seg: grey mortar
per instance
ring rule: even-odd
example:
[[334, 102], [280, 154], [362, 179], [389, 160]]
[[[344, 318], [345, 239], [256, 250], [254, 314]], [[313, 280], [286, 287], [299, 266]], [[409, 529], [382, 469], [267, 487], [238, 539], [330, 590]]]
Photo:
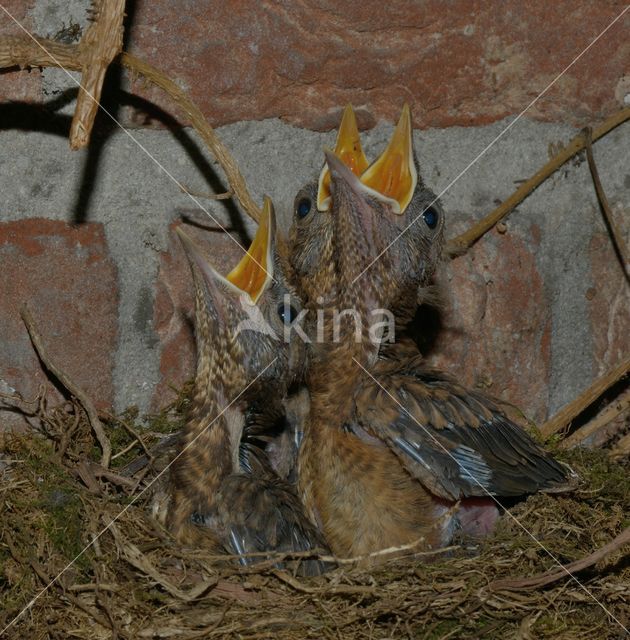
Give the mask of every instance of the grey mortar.
[[[119, 334], [114, 373], [116, 409], [135, 404], [145, 410], [159, 377], [159, 347], [153, 325], [154, 286], [159, 264], [159, 253], [167, 249], [168, 224], [181, 215], [204, 216], [195, 203], [121, 130], [106, 141], [86, 221], [103, 223], [110, 252], [117, 266], [120, 290]], [[578, 256], [585, 256], [590, 235], [603, 227], [586, 166], [564, 170], [531, 195], [509, 219], [510, 233], [517, 233], [527, 240], [533, 222], [541, 226], [542, 240], [537, 259], [552, 313], [550, 411], [554, 411], [584, 388], [595, 375], [585, 293], [591, 285], [588, 265]], [[38, 132], [0, 131], [0, 191], [3, 195], [1, 219], [36, 217], [70, 220], [87, 152], [70, 152], [66, 139]], [[334, 144], [334, 133], [321, 134], [290, 126], [275, 119], [257, 122], [243, 122], [219, 128], [218, 135], [232, 151], [257, 202], [265, 192], [274, 199], [283, 230], [289, 227], [293, 197], [300, 186], [320, 172], [323, 146]], [[452, 234], [464, 228], [464, 220], [477, 219], [493, 208], [493, 200], [506, 198], [516, 187], [514, 180], [530, 177], [547, 159], [548, 143], [568, 140], [577, 132], [567, 126], [537, 123], [523, 119], [443, 195]], [[416, 131], [416, 142], [425, 179], [434, 190], [440, 191], [509, 123], [509, 119], [489, 126]], [[133, 130], [129, 132], [177, 179], [195, 191], [209, 191], [206, 179], [190, 160], [188, 154], [169, 132], [160, 130]], [[596, 144], [595, 150], [610, 201], [628, 207], [628, 189], [624, 184], [630, 169], [627, 141], [630, 125], [626, 124]], [[382, 150], [392, 126], [382, 123], [362, 136], [369, 158]], [[200, 201], [223, 226], [232, 224], [224, 203], [210, 200]], [[491, 242], [500, 251], [500, 237], [490, 233], [482, 242]], [[253, 226], [244, 215], [246, 231], [251, 234]], [[188, 133], [203, 148], [193, 131]], [[248, 238], [237, 236], [237, 240], [245, 244]]]

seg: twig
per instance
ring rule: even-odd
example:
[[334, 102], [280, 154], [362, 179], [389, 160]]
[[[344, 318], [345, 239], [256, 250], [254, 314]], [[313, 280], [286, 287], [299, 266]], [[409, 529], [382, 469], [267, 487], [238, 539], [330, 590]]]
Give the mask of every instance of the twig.
[[199, 192], [191, 189], [185, 185], [180, 186], [182, 192], [188, 195], [191, 195], [195, 197], [213, 200], [223, 200], [232, 198], [234, 195], [232, 191], [229, 191], [217, 194], [213, 194], [204, 192]]
[[152, 461], [168, 452], [178, 441], [180, 436], [180, 432], [176, 432], [165, 437], [150, 449], [150, 455], [143, 455], [133, 460], [118, 471], [123, 475], [129, 477], [133, 476], [139, 471], [148, 466]]
[[[446, 254], [452, 258], [462, 255], [480, 238], [508, 214], [553, 173], [574, 156], [585, 148], [586, 144], [584, 136], [580, 133], [563, 149], [528, 180], [521, 185], [513, 194], [493, 211], [462, 234], [448, 241], [445, 250]], [[630, 118], [630, 107], [627, 107], [610, 117], [592, 132], [592, 140], [596, 141]]]
[[596, 164], [594, 159], [592, 147], [592, 128], [586, 127], [583, 132], [588, 163], [598, 200], [609, 232], [618, 258], [627, 281], [630, 283], [630, 274], [628, 271], [628, 255], [624, 240], [615, 223], [607, 198], [603, 189]]
[[[208, 123], [200, 110], [179, 86], [156, 68], [134, 56], [123, 52], [113, 61], [142, 76], [165, 91], [190, 119], [192, 125], [214, 155], [226, 174], [231, 190], [237, 197], [247, 214], [257, 222], [260, 217], [260, 209], [256, 204], [250, 194], [233, 156], [217, 136], [214, 130]], [[30, 67], [61, 67], [71, 70], [81, 70], [81, 60], [77, 45], [62, 44], [47, 39], [12, 36], [0, 38], [0, 68], [19, 66], [23, 68]]]
[[171, 595], [176, 598], [185, 602], [192, 602], [218, 585], [218, 579], [213, 578], [196, 585], [187, 591], [181, 589], [171, 582], [167, 577], [160, 573], [147, 556], [141, 552], [139, 548], [128, 540], [124, 539], [117, 526], [112, 521], [107, 523], [108, 528], [114, 539], [119, 553], [128, 563], [160, 585]]
[[595, 417], [583, 426], [577, 430], [560, 443], [560, 448], [564, 449], [568, 449], [576, 446], [608, 424], [624, 411], [630, 409], [630, 389], [628, 389], [612, 402]]
[[261, 561], [246, 567], [242, 566], [238, 568], [239, 575], [250, 573], [258, 573], [286, 560], [309, 559], [315, 559], [321, 562], [342, 565], [350, 565], [359, 564], [376, 558], [380, 559], [391, 555], [385, 560], [394, 560], [404, 553], [412, 551], [411, 555], [415, 558], [426, 558], [444, 554], [448, 554], [460, 548], [459, 544], [428, 551], [413, 551], [426, 540], [421, 538], [413, 542], [395, 547], [391, 547], [373, 552], [364, 555], [344, 558], [320, 553], [316, 550], [288, 552], [273, 552], [265, 551], [240, 554], [204, 554], [204, 558], [209, 560], [240, 559], [246, 558], [261, 559]]
[[60, 442], [58, 452], [59, 460], [61, 463], [70, 444], [72, 437], [76, 431], [80, 423], [82, 415], [80, 410], [75, 406], [75, 415], [72, 423], [69, 428], [67, 427], [61, 430]]
[[123, 21], [125, 0], [101, 0], [97, 14], [77, 46], [82, 65], [81, 83], [70, 131], [70, 147], [76, 150], [84, 147], [88, 144], [101, 97], [103, 84], [109, 64], [122, 51], [123, 37]]
[[540, 430], [544, 437], [548, 437], [564, 429], [571, 421], [614, 384], [630, 371], [630, 357], [619, 365], [596, 380], [583, 392], [575, 399], [559, 411], [554, 417], [543, 424]]
[[99, 464], [92, 462], [88, 462], [87, 465], [90, 471], [91, 471], [95, 478], [102, 478], [115, 485], [132, 489], [136, 486], [136, 482], [130, 479], [101, 466]]
[[125, 420], [111, 416], [113, 418], [132, 436], [133, 436], [144, 452], [149, 459], [150, 465], [154, 459], [150, 449], [146, 445], [143, 439], [140, 434], [135, 431]]
[[630, 432], [619, 440], [614, 448], [610, 452], [610, 456], [614, 459], [619, 459], [624, 457], [630, 455]]
[[91, 591], [107, 591], [116, 593], [121, 591], [122, 588], [121, 585], [113, 583], [112, 584], [106, 583], [83, 583], [69, 586], [66, 590], [70, 592], [81, 593]]
[[45, 349], [41, 337], [35, 328], [35, 324], [27, 305], [21, 309], [21, 316], [25, 324], [32, 343], [40, 359], [45, 366], [80, 403], [86, 413], [91, 426], [102, 449], [101, 465], [105, 468], [109, 466], [111, 455], [111, 443], [105, 434], [104, 429], [94, 405], [88, 395], [77, 385], [72, 381], [68, 375], [52, 362]]
[[214, 130], [207, 122], [201, 111], [175, 83], [153, 66], [124, 51], [119, 58], [122, 65], [142, 75], [165, 91], [174, 101], [189, 117], [193, 126], [213, 153], [227, 176], [231, 189], [236, 195], [247, 213], [257, 222], [260, 218], [260, 210], [251, 197], [234, 158], [227, 148], [219, 139]]
[[[23, 557], [17, 548], [8, 530], [6, 529], [4, 539], [11, 555], [18, 564], [30, 566], [33, 571], [36, 575], [45, 585], [50, 586], [54, 585], [62, 591], [64, 597], [69, 601], [92, 617], [95, 621], [106, 629], [109, 627], [108, 622], [97, 612], [83, 603], [81, 600], [66, 592], [64, 585], [58, 580], [51, 581], [50, 577], [41, 565], [32, 558]], [[18, 618], [22, 615], [21, 613]]]
[[74, 471], [90, 492], [96, 495], [102, 495], [103, 493], [90, 466], [86, 460], [80, 460], [75, 466]]
[[[79, 609], [88, 615], [104, 629], [109, 631], [111, 627], [108, 620], [102, 616], [94, 609], [86, 604], [79, 598], [66, 592], [63, 597]], [[129, 637], [125, 635], [124, 637]]]
[[504, 579], [495, 581], [489, 584], [489, 588], [494, 591], [501, 590], [526, 590], [535, 589], [570, 576], [570, 575], [592, 566], [613, 552], [618, 550], [630, 542], [630, 526], [610, 542], [596, 551], [581, 559], [566, 565], [561, 569], [545, 572], [529, 578], [515, 579]]
[[111, 460], [113, 461], [129, 452], [139, 445], [139, 440], [135, 439], [132, 441], [125, 447], [123, 449], [112, 455], [112, 459]]
[[[6, 408], [12, 410], [17, 410], [27, 416], [33, 417], [38, 414], [38, 410], [40, 405], [40, 398], [39, 394], [34, 400], [26, 400], [18, 393], [12, 394], [8, 394], [0, 392], [0, 409]], [[7, 405], [5, 407], [1, 405]]]
[[275, 569], [270, 572], [277, 577], [276, 578], [290, 586], [297, 591], [309, 594], [373, 594], [376, 590], [374, 586], [351, 585], [337, 584], [339, 585], [328, 585], [324, 587], [312, 587], [302, 583], [285, 571]]

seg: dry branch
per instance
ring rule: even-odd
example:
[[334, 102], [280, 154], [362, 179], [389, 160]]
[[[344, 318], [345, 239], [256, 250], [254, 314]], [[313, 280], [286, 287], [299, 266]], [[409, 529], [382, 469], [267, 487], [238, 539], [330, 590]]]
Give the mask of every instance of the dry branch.
[[614, 247], [626, 279], [630, 282], [630, 275], [628, 271], [628, 255], [626, 246], [622, 235], [617, 227], [600, 179], [599, 174], [594, 158], [592, 147], [592, 129], [588, 127], [582, 131], [585, 139], [587, 159], [598, 200], [606, 221], [607, 227], [610, 233]]
[[544, 437], [548, 437], [564, 429], [570, 422], [590, 405], [608, 389], [630, 371], [630, 357], [615, 368], [594, 381], [589, 387], [570, 403], [564, 407], [551, 419], [541, 426], [541, 432]]
[[99, 10], [78, 45], [78, 52], [82, 65], [81, 83], [69, 136], [71, 149], [87, 147], [100, 101], [104, 79], [109, 65], [122, 50], [123, 38], [123, 23], [125, 0], [102, 0], [99, 5]]
[[[256, 204], [248, 190], [234, 157], [217, 136], [214, 130], [208, 123], [200, 110], [179, 86], [155, 67], [128, 53], [122, 53], [114, 61], [133, 72], [142, 75], [148, 80], [165, 91], [190, 119], [192, 125], [213, 154], [225, 172], [231, 190], [236, 196], [249, 216], [258, 222], [260, 215], [260, 209]], [[77, 45], [68, 45], [41, 38], [12, 37], [0, 38], [0, 68], [4, 68], [18, 66], [22, 68], [33, 67], [59, 67], [71, 70], [81, 70], [81, 56]]]
[[630, 455], [630, 432], [628, 434], [622, 437], [617, 443], [615, 447], [611, 450], [610, 455], [613, 459], [619, 459]]
[[[456, 257], [463, 254], [479, 239], [506, 216], [532, 192], [546, 180], [552, 174], [574, 156], [586, 148], [586, 141], [584, 136], [581, 132], [563, 149], [528, 180], [521, 185], [513, 194], [489, 214], [462, 234], [448, 241], [445, 251], [451, 257]], [[611, 116], [592, 132], [592, 142], [596, 141], [630, 118], [630, 106]]]
[[46, 351], [31, 314], [25, 305], [21, 311], [21, 316], [25, 324], [32, 343], [39, 357], [44, 365], [75, 398], [79, 401], [86, 413], [91, 426], [102, 450], [101, 464], [105, 469], [109, 466], [111, 455], [111, 444], [105, 433], [97, 411], [89, 396], [77, 385], [73, 382], [71, 378], [52, 361]]
[[529, 578], [497, 580], [489, 585], [490, 589], [494, 591], [503, 590], [524, 590], [535, 589], [546, 585], [564, 578], [571, 577], [571, 574], [581, 571], [594, 565], [615, 551], [630, 543], [630, 526], [610, 542], [596, 551], [585, 557], [562, 567], [562, 568], [540, 574]]
[[560, 443], [561, 449], [567, 449], [578, 445], [601, 429], [606, 426], [619, 415], [630, 408], [630, 389], [628, 389], [613, 401], [594, 418], [573, 433]]

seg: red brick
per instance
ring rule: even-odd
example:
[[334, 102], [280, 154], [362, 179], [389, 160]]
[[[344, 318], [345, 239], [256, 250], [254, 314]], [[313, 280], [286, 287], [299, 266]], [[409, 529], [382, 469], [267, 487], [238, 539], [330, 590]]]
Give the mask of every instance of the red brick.
[[[524, 3], [519, 0], [427, 2], [351, 0], [343, 3], [330, 0], [288, 2], [239, 0], [223, 3], [202, 0], [195, 3], [138, 0], [131, 35], [130, 50], [158, 66], [188, 91], [214, 125], [243, 120], [277, 117], [307, 128], [325, 130], [337, 125], [337, 109], [348, 101], [364, 109], [360, 124], [367, 127], [380, 118], [395, 120], [404, 101], [411, 102], [417, 126], [424, 128], [484, 124], [521, 111], [605, 29], [626, 5], [623, 0], [550, 3], [539, 0]], [[626, 36], [630, 14], [616, 24], [527, 112], [532, 117], [581, 125], [597, 120], [621, 107], [618, 84], [627, 71], [630, 41]], [[157, 90], [148, 94], [169, 110], [173, 108]]]
[[[0, 336], [0, 378], [28, 399], [34, 397], [42, 383], [51, 386], [34, 351], [20, 316], [21, 306], [28, 304], [51, 359], [88, 393], [99, 409], [110, 409], [113, 399], [112, 371], [117, 339], [117, 271], [108, 253], [102, 225], [94, 223], [73, 227], [63, 222], [36, 218], [0, 223], [0, 258], [3, 273], [0, 282], [0, 325], [2, 329]], [[61, 397], [55, 390], [48, 396], [54, 401]], [[2, 422], [6, 426], [8, 414], [3, 411]]]
[[548, 395], [546, 390], [550, 371], [550, 330], [549, 306], [545, 299], [543, 283], [531, 251], [522, 240], [509, 233], [486, 238], [480, 242], [467, 254], [450, 262], [445, 268], [450, 281], [447, 289], [448, 303], [443, 315], [444, 326], [439, 335], [430, 362], [449, 371], [465, 384], [479, 387], [491, 394], [513, 403], [535, 420], [545, 419]]

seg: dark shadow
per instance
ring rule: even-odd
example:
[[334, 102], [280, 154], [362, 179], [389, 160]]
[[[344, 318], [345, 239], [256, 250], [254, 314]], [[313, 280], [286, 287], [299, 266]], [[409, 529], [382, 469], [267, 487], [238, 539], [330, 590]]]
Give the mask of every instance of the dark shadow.
[[594, 401], [572, 420], [570, 430], [571, 434], [589, 422], [599, 414], [604, 408], [613, 403], [630, 388], [630, 379], [626, 378], [621, 378]]
[[[148, 100], [119, 89], [121, 69], [113, 64], [106, 78], [103, 95], [103, 103], [111, 114], [117, 116], [121, 106], [127, 106], [144, 115], [144, 124], [155, 122], [166, 128], [184, 149], [198, 171], [205, 177], [209, 193], [221, 193], [229, 190], [204, 154], [204, 148], [193, 138], [189, 129], [183, 128], [177, 119], [160, 107]], [[67, 137], [72, 119], [69, 115], [55, 113], [76, 99], [77, 88], [69, 88], [53, 100], [41, 105], [19, 102], [0, 104], [0, 130], [37, 131]], [[89, 215], [90, 204], [105, 142], [119, 127], [100, 109], [96, 119], [79, 189], [73, 209], [72, 220], [76, 225], [86, 221]], [[248, 247], [250, 239], [241, 214], [232, 199], [220, 201], [229, 215], [230, 223], [225, 229], [237, 235], [243, 245]], [[206, 225], [188, 213], [183, 213], [182, 218], [189, 223], [209, 231], [222, 231], [221, 227]]]
[[430, 355], [436, 347], [440, 333], [443, 327], [442, 312], [437, 307], [425, 304], [418, 307], [407, 329], [409, 334], [416, 343], [422, 355], [426, 357]]
[[[119, 127], [115, 121], [119, 119], [120, 104], [118, 99], [122, 83], [123, 68], [118, 65], [110, 65], [104, 80], [101, 98], [101, 108], [97, 110], [89, 146], [78, 193], [73, 207], [72, 220], [74, 224], [81, 224], [87, 220], [92, 196], [94, 183], [96, 179], [101, 161], [105, 144], [110, 135]], [[136, 9], [136, 0], [128, 0], [125, 7], [123, 46], [123, 50], [127, 48], [129, 35]]]
[[[212, 165], [204, 155], [204, 150], [192, 136], [190, 130], [182, 127], [176, 118], [149, 100], [136, 95], [121, 91], [119, 95], [120, 104], [131, 107], [145, 116], [145, 123], [158, 122], [168, 130], [185, 151], [196, 168], [205, 177], [209, 193], [222, 193], [227, 191], [228, 187], [219, 176]], [[227, 231], [231, 231], [238, 235], [240, 242], [248, 246], [250, 240], [241, 215], [233, 199], [221, 200], [230, 218], [230, 225], [223, 228]], [[193, 216], [183, 213], [182, 220], [197, 227], [209, 230], [222, 231], [219, 227], [206, 226]], [[203, 201], [203, 199], [196, 196], [198, 200]]]
[[220, 227], [210, 221], [205, 222], [201, 220], [191, 212], [191, 213], [182, 212], [180, 216], [181, 221], [186, 224], [211, 233], [220, 233], [224, 231], [239, 233], [240, 235], [241, 230], [235, 227], [227, 226]]
[[77, 89], [68, 89], [53, 100], [42, 105], [29, 103], [18, 102], [0, 103], [0, 130], [36, 131], [66, 137], [68, 135], [72, 117], [67, 115], [54, 113], [76, 99]]
[[[98, 111], [79, 190], [73, 209], [73, 223], [79, 224], [87, 220], [94, 186], [106, 141], [120, 127], [113, 119], [119, 120], [121, 106], [128, 106], [147, 115], [145, 121], [156, 120], [166, 127], [185, 150], [197, 168], [206, 178], [211, 192], [223, 192], [227, 190], [203, 154], [201, 149], [191, 136], [172, 115], [144, 98], [130, 94], [122, 89], [124, 69], [118, 65], [110, 65], [104, 84], [101, 103], [109, 115], [102, 109]], [[232, 200], [228, 200], [223, 203], [226, 208], [231, 221], [231, 226], [238, 234], [241, 242], [248, 243], [247, 233], [238, 209]], [[136, 0], [128, 0], [126, 4], [126, 15], [124, 23], [124, 33], [123, 50], [127, 49], [136, 10]]]

